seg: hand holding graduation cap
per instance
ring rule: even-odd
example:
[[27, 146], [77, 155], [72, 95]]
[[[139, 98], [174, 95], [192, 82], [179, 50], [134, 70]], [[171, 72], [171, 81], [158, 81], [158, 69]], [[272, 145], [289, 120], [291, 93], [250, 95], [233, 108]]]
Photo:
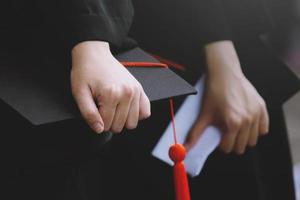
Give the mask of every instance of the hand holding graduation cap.
[[128, 70], [117, 61], [110, 52], [108, 43], [99, 41], [88, 41], [77, 44], [72, 51], [72, 61], [71, 80], [72, 92], [76, 102], [83, 117], [89, 125], [95, 132], [100, 133], [104, 131], [111, 131], [115, 133], [121, 132], [124, 127], [131, 129], [136, 128], [139, 120], [144, 119], [150, 116], [150, 102], [139, 82], [128, 72]]

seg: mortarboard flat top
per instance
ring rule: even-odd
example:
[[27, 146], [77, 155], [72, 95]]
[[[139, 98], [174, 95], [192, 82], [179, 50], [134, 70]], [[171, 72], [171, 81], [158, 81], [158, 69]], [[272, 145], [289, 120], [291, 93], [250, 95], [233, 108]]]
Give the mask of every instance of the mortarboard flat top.
[[[72, 98], [68, 83], [69, 81], [64, 80], [64, 87], [58, 86], [59, 78], [56, 78], [54, 73], [49, 73], [41, 67], [26, 63], [21, 63], [17, 61], [11, 62], [0, 62], [0, 98], [30, 122], [35, 125], [40, 125], [72, 119], [79, 116], [79, 114]], [[196, 90], [184, 80], [168, 69], [156, 67], [152, 68], [134, 67], [127, 68], [141, 84], [151, 102], [152, 101], [178, 96], [196, 93]], [[115, 56], [119, 61], [142, 62], [158, 62], [158, 61], [140, 49], [136, 48]], [[67, 68], [63, 66], [59, 66], [62, 68]], [[67, 75], [65, 79], [69, 79]]]

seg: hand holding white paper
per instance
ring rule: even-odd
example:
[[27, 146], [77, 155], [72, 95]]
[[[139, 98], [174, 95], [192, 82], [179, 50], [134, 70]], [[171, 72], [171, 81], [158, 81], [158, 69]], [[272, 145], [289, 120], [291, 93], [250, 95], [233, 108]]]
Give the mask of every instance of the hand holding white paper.
[[[219, 129], [213, 126], [208, 126], [205, 130], [196, 144], [187, 154], [184, 162], [188, 173], [190, 175], [193, 177], [199, 175], [207, 158], [212, 152], [219, 144], [221, 140], [221, 133]], [[192, 95], [186, 98], [186, 99], [175, 115], [175, 121], [177, 133], [177, 137], [178, 143], [183, 143], [186, 137], [194, 122], [196, 121], [201, 108], [201, 103], [203, 95], [204, 90], [205, 76], [201, 77], [195, 86], [195, 87], [198, 92], [197, 95]], [[153, 150], [152, 153], [153, 156], [173, 166], [173, 163], [170, 159], [168, 154], [169, 148], [174, 142], [172, 127], [171, 122]]]

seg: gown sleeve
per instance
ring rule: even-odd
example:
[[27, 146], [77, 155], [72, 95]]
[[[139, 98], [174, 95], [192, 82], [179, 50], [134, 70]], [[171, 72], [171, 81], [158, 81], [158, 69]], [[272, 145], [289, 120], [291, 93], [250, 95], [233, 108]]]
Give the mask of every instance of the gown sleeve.
[[147, 1], [133, 0], [135, 7], [135, 22], [133, 28], [133, 35], [139, 39], [138, 41], [145, 41], [149, 38], [155, 38], [153, 39], [161, 44], [170, 43], [165, 41], [176, 41], [178, 45], [188, 43], [188, 46], [202, 46], [208, 43], [224, 40], [232, 40], [231, 28], [228, 22], [224, 6], [222, 0], [155, 0]]
[[[222, 40], [232, 40], [232, 36], [229, 23], [228, 23], [227, 19], [222, 2], [222, 0], [202, 0], [198, 1], [188, 0], [189, 2], [186, 6], [193, 11], [195, 19], [195, 33], [202, 36], [201, 43], [205, 44]], [[198, 7], [198, 11], [194, 10]], [[197, 4], [199, 5], [192, 5]]]
[[[181, 17], [179, 19], [179, 26], [183, 26], [181, 27], [188, 32], [188, 36], [193, 38], [194, 42], [204, 45], [208, 43], [224, 40], [232, 40], [232, 37], [229, 23], [228, 23], [222, 0], [184, 0], [186, 1], [178, 0], [174, 0], [177, 2], [171, 6], [174, 13], [179, 13]], [[170, 6], [172, 2], [170, 0], [166, 0], [169, 1]]]
[[110, 43], [114, 46], [120, 46], [127, 35], [133, 18], [133, 7], [130, 0], [38, 0], [37, 4], [50, 32], [58, 35], [62, 42], [70, 49], [78, 43], [83, 41], [92, 40], [106, 41]]

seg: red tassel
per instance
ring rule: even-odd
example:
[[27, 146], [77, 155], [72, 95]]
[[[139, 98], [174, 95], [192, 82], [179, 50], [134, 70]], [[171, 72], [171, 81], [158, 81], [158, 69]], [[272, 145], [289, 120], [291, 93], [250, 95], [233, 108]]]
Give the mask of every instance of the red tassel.
[[190, 194], [187, 176], [185, 168], [183, 161], [185, 157], [186, 153], [186, 152], [185, 148], [181, 145], [179, 144], [175, 144], [170, 147], [169, 151], [169, 155], [171, 159], [174, 163], [173, 169], [174, 177], [174, 184], [175, 190], [176, 200], [190, 200]]
[[[177, 143], [176, 130], [175, 125], [173, 99], [170, 99], [169, 103], [173, 129], [174, 139], [175, 144], [170, 147], [169, 151], [169, 155], [171, 159], [174, 163], [173, 169], [174, 173], [174, 181], [176, 200], [190, 200], [190, 193], [187, 176], [185, 168], [183, 161], [185, 157], [186, 153], [185, 149], [182, 145], [178, 144]], [[137, 62], [120, 62], [126, 67], [159, 67], [168, 68], [167, 64], [159, 63]]]

